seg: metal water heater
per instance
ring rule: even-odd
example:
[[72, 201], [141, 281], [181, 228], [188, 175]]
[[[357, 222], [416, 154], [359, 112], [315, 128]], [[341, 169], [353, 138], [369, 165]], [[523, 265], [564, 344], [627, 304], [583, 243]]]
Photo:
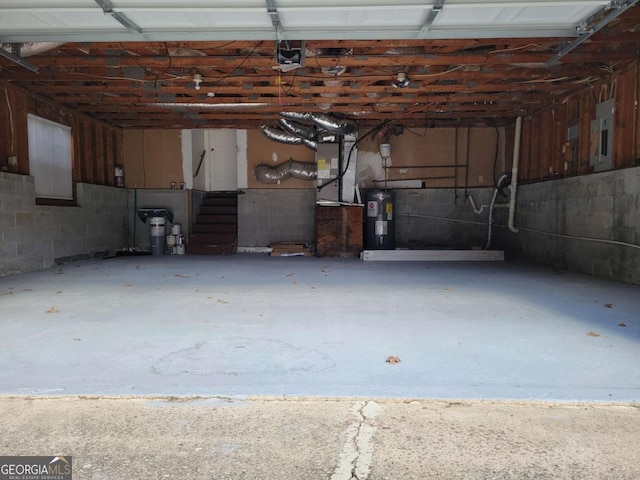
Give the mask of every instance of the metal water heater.
[[391, 250], [395, 249], [395, 229], [394, 206], [395, 192], [375, 190], [367, 192], [366, 199], [366, 207], [365, 230], [364, 246], [365, 250]]

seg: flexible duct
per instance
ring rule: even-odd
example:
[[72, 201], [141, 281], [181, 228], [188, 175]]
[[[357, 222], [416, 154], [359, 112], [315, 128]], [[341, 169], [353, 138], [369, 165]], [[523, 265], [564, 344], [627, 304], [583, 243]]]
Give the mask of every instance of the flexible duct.
[[272, 166], [265, 164], [260, 164], [255, 167], [253, 172], [256, 180], [262, 183], [269, 184], [277, 184], [290, 177], [311, 181], [317, 179], [317, 167], [315, 163], [300, 162], [291, 159], [276, 166]]
[[317, 134], [317, 130], [314, 126], [304, 125], [291, 120], [284, 118], [282, 118], [277, 121], [279, 127], [286, 132], [290, 133], [298, 137], [310, 139], [311, 140], [316, 138]]
[[334, 116], [325, 114], [312, 113], [311, 116], [314, 123], [319, 127], [331, 133], [340, 134], [351, 134], [356, 132], [358, 128], [358, 125], [356, 121], [348, 119], [339, 119]]
[[280, 112], [280, 116], [287, 119], [300, 121], [311, 122], [312, 122], [311, 115], [311, 113], [307, 112]]
[[349, 119], [342, 119], [338, 118], [333, 115], [318, 113], [286, 112], [280, 112], [281, 116], [288, 119], [301, 121], [312, 122], [318, 127], [330, 133], [339, 134], [350, 134], [355, 133], [358, 129], [358, 125], [356, 121]]
[[[19, 51], [18, 55], [22, 58], [41, 54], [54, 49], [64, 44], [61, 42], [27, 42], [25, 43], [19, 44]], [[8, 43], [0, 43], [0, 47], [13, 53], [13, 45]]]
[[299, 145], [301, 144], [306, 146], [314, 150], [317, 150], [317, 142], [306, 138], [302, 138], [292, 134], [289, 134], [278, 129], [264, 125], [260, 125], [260, 129], [264, 135], [273, 140], [276, 141], [287, 144]]

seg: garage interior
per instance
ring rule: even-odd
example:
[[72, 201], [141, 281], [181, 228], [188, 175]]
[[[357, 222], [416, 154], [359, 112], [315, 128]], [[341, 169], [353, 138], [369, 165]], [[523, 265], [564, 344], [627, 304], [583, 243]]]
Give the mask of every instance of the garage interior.
[[190, 0], [182, 2], [139, 0], [25, 0], [0, 2], [0, 282], [0, 400], [3, 455], [72, 454], [77, 478], [301, 479], [364, 480], [368, 478], [639, 479], [637, 446], [640, 381], [640, 168], [640, 11], [635, 0], [491, 0], [353, 0]]
[[[207, 270], [224, 269], [228, 274], [212, 277], [216, 288], [247, 269], [247, 261], [267, 277], [284, 273], [282, 292], [263, 298], [265, 309], [298, 318], [305, 305], [321, 311], [343, 301], [373, 323], [396, 321], [402, 310], [410, 319], [407, 330], [420, 329], [421, 316], [431, 311], [450, 311], [452, 317], [467, 318], [470, 311], [492, 311], [496, 319], [520, 307], [485, 301], [479, 291], [454, 302], [448, 297], [456, 288], [458, 270], [424, 261], [458, 261], [473, 285], [504, 267], [506, 277], [522, 272], [518, 282], [540, 291], [548, 283], [558, 284], [549, 303], [559, 305], [560, 324], [581, 286], [592, 285], [592, 304], [584, 316], [585, 334], [601, 335], [610, 325], [621, 342], [638, 342], [638, 320], [635, 320], [640, 284], [639, 12], [634, 2], [405, 2], [400, 5], [382, 0], [341, 6], [321, 2], [244, 2], [235, 6], [222, 1], [188, 3], [176, 6], [151, 2], [56, 2], [44, 0], [0, 6], [0, 79], [4, 97], [0, 103], [1, 271], [5, 312], [26, 312], [27, 284], [18, 292], [23, 277], [37, 282], [57, 272], [69, 279], [72, 263], [90, 261], [98, 278], [82, 278], [78, 292], [93, 284], [101, 287], [85, 293], [90, 299], [101, 298], [102, 275], [113, 266], [157, 278], [204, 275]], [[182, 318], [188, 302], [182, 289], [129, 295], [136, 300], [123, 311], [124, 319], [159, 310]], [[431, 286], [431, 275], [438, 275], [443, 298], [425, 302], [424, 291], [404, 297], [415, 285], [398, 279], [391, 285], [384, 276], [395, 269], [424, 274], [411, 281]], [[49, 310], [64, 315], [55, 293], [71, 286], [52, 286], [33, 313], [35, 319], [48, 319]], [[232, 315], [242, 324], [243, 305], [253, 303], [252, 278], [238, 279], [235, 292], [242, 299]], [[628, 376], [620, 399], [636, 400], [639, 374], [629, 375], [629, 359], [620, 357]], [[314, 296], [318, 271], [338, 284], [322, 301]], [[366, 289], [368, 274], [389, 287], [372, 297], [390, 304], [370, 305]], [[501, 394], [478, 391], [472, 397], [538, 397], [534, 390]], [[626, 293], [626, 301], [614, 302], [597, 293], [614, 285]], [[118, 303], [108, 298], [91, 306], [108, 317]], [[603, 398], [605, 386], [594, 384], [595, 391], [568, 396], [577, 399]], [[548, 278], [534, 281], [529, 262], [546, 267]], [[3, 389], [5, 392], [46, 388], [37, 381]], [[230, 311], [234, 309], [219, 295], [231, 295], [230, 289], [210, 294]], [[520, 318], [533, 322], [547, 314], [535, 310]], [[412, 313], [395, 301], [414, 302]], [[350, 390], [330, 389], [331, 394], [349, 395]], [[527, 304], [547, 303], [544, 299], [523, 299]], [[585, 273], [583, 280], [556, 281]], [[185, 338], [176, 351], [198, 339]], [[311, 387], [294, 393], [323, 393]], [[484, 321], [464, 328], [486, 328]], [[205, 292], [208, 286], [197, 284], [193, 290]], [[438, 390], [436, 397], [457, 395]], [[118, 292], [123, 305], [132, 300]], [[369, 259], [372, 266], [353, 266]], [[347, 277], [335, 281], [336, 270]]]
[[[0, 338], [9, 339], [0, 351], [0, 391], [7, 453], [33, 454], [34, 439], [20, 433], [73, 412], [70, 427], [55, 426], [36, 445], [76, 456], [82, 478], [434, 478], [639, 478], [635, 444], [640, 384], [640, 119], [640, 13], [635, 0], [493, 1], [460, 0], [266, 1], [32, 0], [0, 3]], [[518, 445], [521, 432], [535, 432], [517, 403], [487, 414], [495, 400], [553, 402], [536, 422], [568, 442], [561, 447], [537, 437]], [[461, 443], [475, 444], [486, 427], [499, 445], [454, 465], [446, 461]], [[397, 460], [427, 450], [442, 476], [426, 474], [422, 462]], [[432, 426], [462, 435], [440, 447]], [[323, 443], [298, 452], [308, 441], [294, 434], [314, 430]], [[144, 468], [179, 465], [187, 475], [151, 473]], [[471, 404], [482, 418], [465, 423], [455, 416]], [[249, 454], [251, 435], [275, 442]], [[222, 414], [216, 438], [200, 430]], [[131, 470], [104, 473], [129, 455]], [[495, 451], [508, 457], [501, 465], [490, 463]], [[122, 413], [107, 420], [94, 415], [109, 410]], [[157, 442], [169, 450], [162, 456], [151, 451]], [[130, 431], [144, 417], [156, 422]], [[255, 432], [231, 433], [242, 413], [237, 425]], [[297, 452], [285, 459], [279, 445]], [[159, 434], [164, 422], [175, 435]], [[196, 438], [181, 431], [190, 424]]]

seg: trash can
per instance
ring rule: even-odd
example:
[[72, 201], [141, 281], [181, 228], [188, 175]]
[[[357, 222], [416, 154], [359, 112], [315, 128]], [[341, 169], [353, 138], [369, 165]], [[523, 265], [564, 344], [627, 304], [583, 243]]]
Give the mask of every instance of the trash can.
[[152, 255], [161, 255], [165, 254], [165, 248], [166, 250], [165, 241], [165, 231], [166, 219], [163, 217], [153, 217], [150, 219], [151, 239], [151, 251]]

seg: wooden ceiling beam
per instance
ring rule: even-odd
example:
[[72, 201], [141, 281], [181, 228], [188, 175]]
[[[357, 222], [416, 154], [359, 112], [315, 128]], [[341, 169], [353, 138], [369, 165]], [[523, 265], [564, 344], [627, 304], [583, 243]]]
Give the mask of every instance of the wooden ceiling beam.
[[[211, 67], [238, 69], [245, 64], [250, 68], [275, 66], [274, 57], [270, 56], [253, 56], [243, 59], [236, 56], [212, 56], [176, 57], [171, 59], [171, 67], [166, 57], [148, 56], [133, 57], [129, 56], [31, 56], [29, 61], [38, 67], [138, 67], [157, 69]], [[509, 52], [497, 51], [493, 53], [480, 53], [416, 55], [383, 55], [334, 57], [326, 56], [318, 56], [313, 59], [317, 67], [330, 67], [339, 66], [360, 68], [364, 66], [377, 67], [391, 67], [449, 65], [475, 65], [526, 64], [544, 64], [549, 58], [549, 53]], [[576, 52], [566, 55], [561, 63], [582, 63], [632, 61], [637, 57], [635, 51], [617, 51], [615, 52], [591, 53]], [[3, 59], [0, 64], [9, 65], [9, 61]]]

